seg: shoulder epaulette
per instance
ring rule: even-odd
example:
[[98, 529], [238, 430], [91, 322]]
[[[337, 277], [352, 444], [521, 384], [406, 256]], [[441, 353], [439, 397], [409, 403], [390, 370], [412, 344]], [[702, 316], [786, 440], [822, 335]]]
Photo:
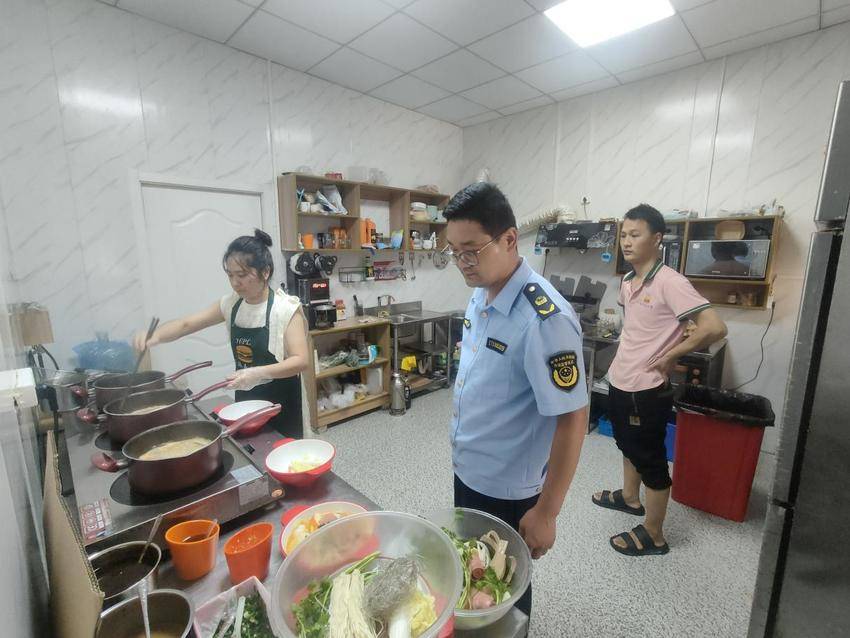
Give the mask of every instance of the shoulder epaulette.
[[545, 319], [560, 312], [560, 309], [551, 300], [539, 284], [534, 283], [530, 283], [523, 290], [525, 296], [528, 300], [541, 320]]

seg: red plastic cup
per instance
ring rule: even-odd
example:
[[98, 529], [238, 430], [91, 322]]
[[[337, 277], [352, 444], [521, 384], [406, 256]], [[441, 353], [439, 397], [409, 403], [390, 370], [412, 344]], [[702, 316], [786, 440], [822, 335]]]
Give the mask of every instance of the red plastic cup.
[[271, 523], [264, 522], [251, 525], [239, 531], [226, 542], [224, 552], [227, 563], [232, 584], [237, 584], [254, 575], [261, 582], [268, 575], [273, 527]]

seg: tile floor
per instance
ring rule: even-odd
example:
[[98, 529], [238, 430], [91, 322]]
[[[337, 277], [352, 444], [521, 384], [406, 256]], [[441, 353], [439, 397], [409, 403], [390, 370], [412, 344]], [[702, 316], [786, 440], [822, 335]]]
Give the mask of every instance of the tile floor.
[[[543, 638], [701, 636], [737, 638], [746, 636], [768, 487], [773, 472], [774, 456], [761, 455], [747, 520], [739, 525], [671, 502], [665, 531], [672, 550], [667, 556], [635, 559], [616, 554], [608, 545], [608, 537], [636, 525], [637, 518], [593, 506], [589, 496], [596, 490], [617, 487], [621, 474], [621, 459], [612, 439], [593, 433], [586, 438], [577, 473], [558, 522], [558, 539], [552, 551], [535, 564], [533, 581], [535, 594], [530, 636]], [[450, 398], [448, 389], [415, 398], [411, 409], [402, 417], [391, 417], [387, 411], [375, 412], [329, 429], [325, 436], [339, 448], [334, 470], [384, 508], [420, 514], [452, 505], [452, 475], [448, 437]]]

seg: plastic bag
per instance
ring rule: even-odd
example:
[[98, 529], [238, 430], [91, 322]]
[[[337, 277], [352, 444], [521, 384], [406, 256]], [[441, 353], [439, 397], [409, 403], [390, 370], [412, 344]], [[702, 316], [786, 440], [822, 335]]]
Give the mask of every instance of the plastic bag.
[[348, 211], [343, 204], [341, 196], [337, 187], [333, 185], [322, 186], [316, 194], [319, 203], [330, 212], [334, 214], [347, 215]]
[[133, 369], [136, 357], [132, 347], [126, 341], [110, 341], [105, 333], [97, 333], [95, 340], [79, 344], [72, 348], [77, 355], [79, 368], [90, 370], [100, 370], [110, 372], [126, 372]]

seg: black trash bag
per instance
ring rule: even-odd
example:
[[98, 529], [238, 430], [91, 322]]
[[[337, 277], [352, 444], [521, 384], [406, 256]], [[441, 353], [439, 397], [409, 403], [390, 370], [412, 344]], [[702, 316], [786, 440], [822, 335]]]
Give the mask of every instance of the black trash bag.
[[774, 425], [775, 417], [770, 401], [762, 396], [717, 389], [704, 386], [684, 384], [678, 387], [674, 399], [674, 403], [677, 409], [699, 413], [721, 420], [733, 421], [745, 425], [757, 427], [770, 427]]

